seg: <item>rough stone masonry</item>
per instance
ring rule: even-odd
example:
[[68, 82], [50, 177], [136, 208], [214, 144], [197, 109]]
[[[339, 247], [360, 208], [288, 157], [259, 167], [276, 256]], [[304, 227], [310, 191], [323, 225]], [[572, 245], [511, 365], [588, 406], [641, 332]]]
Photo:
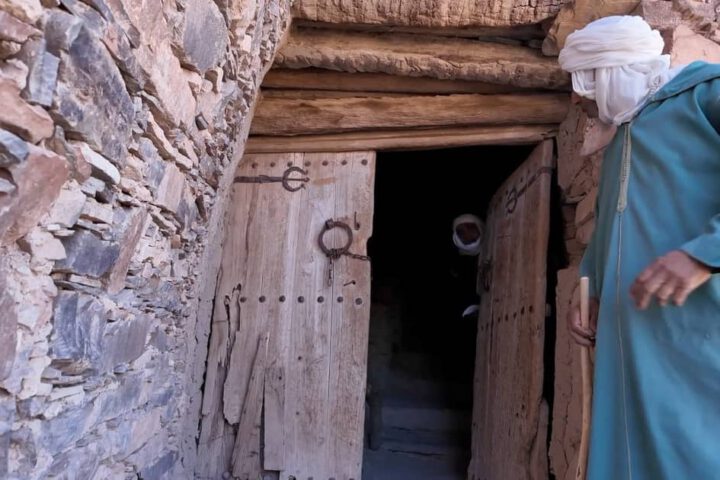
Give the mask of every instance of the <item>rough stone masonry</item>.
[[214, 258], [224, 206], [221, 202], [244, 146], [258, 87], [289, 24], [289, 0], [0, 0], [0, 478], [130, 479], [192, 478], [207, 330], [196, 323], [202, 289], [214, 282]]

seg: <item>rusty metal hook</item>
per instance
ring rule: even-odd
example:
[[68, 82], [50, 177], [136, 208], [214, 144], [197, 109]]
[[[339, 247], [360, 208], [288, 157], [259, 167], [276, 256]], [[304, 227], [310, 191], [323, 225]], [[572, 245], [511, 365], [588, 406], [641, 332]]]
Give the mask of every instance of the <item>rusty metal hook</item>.
[[[285, 189], [291, 192], [295, 192], [301, 189], [305, 188], [305, 184], [310, 181], [307, 171], [301, 168], [296, 166], [292, 166], [285, 170], [282, 176], [282, 184]], [[291, 177], [292, 173], [296, 173], [295, 172], [299, 173], [302, 177]], [[294, 187], [290, 185], [290, 182], [300, 182], [300, 184]]]
[[[295, 192], [301, 189], [305, 188], [305, 183], [309, 182], [308, 172], [297, 166], [291, 166], [284, 171], [282, 176], [259, 175], [257, 176], [237, 176], [234, 180], [235, 183], [254, 183], [258, 184], [275, 183], [281, 183], [284, 189], [290, 192]], [[300, 182], [300, 184], [292, 187], [291, 182]], [[301, 177], [293, 177], [292, 173], [299, 173]]]

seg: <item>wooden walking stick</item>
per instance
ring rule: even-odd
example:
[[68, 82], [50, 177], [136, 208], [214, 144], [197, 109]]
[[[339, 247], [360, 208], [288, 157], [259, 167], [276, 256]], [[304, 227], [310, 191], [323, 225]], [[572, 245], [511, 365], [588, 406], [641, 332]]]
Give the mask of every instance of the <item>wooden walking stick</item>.
[[[591, 416], [593, 380], [592, 375], [592, 366], [590, 354], [590, 347], [586, 346], [581, 346], [582, 399], [582, 422], [581, 439], [578, 454], [578, 460], [576, 474], [576, 480], [585, 480], [587, 471]], [[581, 323], [584, 328], [589, 328], [589, 277], [582, 277], [580, 280], [580, 307]]]

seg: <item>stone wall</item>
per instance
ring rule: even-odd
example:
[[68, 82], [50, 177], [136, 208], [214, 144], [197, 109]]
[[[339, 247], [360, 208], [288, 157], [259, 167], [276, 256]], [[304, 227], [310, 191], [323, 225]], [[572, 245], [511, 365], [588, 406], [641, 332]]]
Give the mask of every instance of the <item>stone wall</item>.
[[565, 321], [568, 311], [577, 300], [578, 266], [594, 227], [594, 211], [603, 145], [614, 134], [614, 129], [605, 127], [600, 123], [587, 117], [578, 107], [574, 105], [567, 119], [561, 125], [557, 141], [558, 151], [558, 180], [563, 199], [562, 211], [565, 228], [565, 243], [571, 266], [558, 273], [556, 300], [558, 326], [555, 350], [555, 391], [552, 416], [552, 438], [549, 452], [551, 470], [558, 480], [570, 480], [575, 478], [577, 451], [580, 439], [581, 413], [581, 381], [579, 359], [579, 350], [572, 341], [566, 327]]
[[0, 0], [0, 478], [127, 479], [192, 478], [209, 319], [208, 306], [212, 300], [226, 194], [246, 139], [258, 87], [289, 24], [289, 0]]

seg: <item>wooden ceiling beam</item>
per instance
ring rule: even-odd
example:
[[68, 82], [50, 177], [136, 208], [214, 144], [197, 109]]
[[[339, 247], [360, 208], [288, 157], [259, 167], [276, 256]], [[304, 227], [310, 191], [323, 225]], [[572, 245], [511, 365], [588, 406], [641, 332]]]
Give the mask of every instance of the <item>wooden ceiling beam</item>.
[[286, 98], [282, 96], [269, 96], [262, 99], [257, 108], [251, 127], [251, 134], [277, 136], [334, 133], [364, 130], [374, 130], [443, 127], [539, 124], [559, 124], [567, 114], [570, 102], [568, 94], [552, 93], [532, 94], [501, 94], [493, 95], [463, 94], [430, 96], [424, 95], [370, 96], [343, 97], [314, 95], [317, 98]]
[[433, 78], [389, 75], [382, 73], [351, 73], [311, 68], [297, 70], [287, 69], [273, 69], [269, 71], [264, 80], [262, 86], [264, 90], [271, 89], [346, 91], [350, 92], [391, 93], [438, 94], [472, 93], [483, 94], [516, 93], [528, 90], [508, 85], [458, 80], [444, 80]]
[[542, 40], [545, 36], [545, 32], [540, 24], [535, 24], [504, 26], [425, 26], [405, 25], [372, 24], [313, 22], [308, 20], [294, 19], [293, 25], [300, 27], [361, 31], [380, 33], [396, 33], [443, 36], [478, 39], [495, 39], [499, 41], [518, 42], [528, 42], [536, 40]]
[[497, 26], [510, 27], [522, 25], [536, 24], [553, 17], [567, 0], [468, 0], [414, 0], [410, 1], [396, 0], [297, 0], [293, 7], [293, 18], [321, 22], [345, 24], [365, 24], [421, 27], [425, 28]]
[[522, 46], [457, 38], [420, 35], [391, 34], [300, 28], [296, 28], [291, 33], [286, 43], [279, 52], [275, 61], [275, 67], [295, 69], [316, 68], [343, 72], [380, 73], [410, 77], [424, 77], [447, 80], [458, 80], [505, 85], [522, 88], [567, 90], [569, 83], [569, 76], [559, 68], [556, 59], [543, 56], [540, 50]]

